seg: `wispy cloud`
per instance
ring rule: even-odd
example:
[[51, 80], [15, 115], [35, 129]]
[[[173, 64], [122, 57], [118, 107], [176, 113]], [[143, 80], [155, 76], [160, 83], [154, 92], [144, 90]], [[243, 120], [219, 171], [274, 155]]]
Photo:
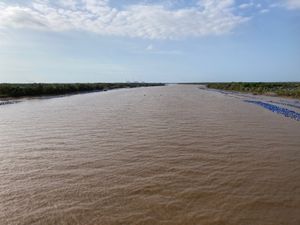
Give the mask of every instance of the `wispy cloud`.
[[[154, 45], [151, 44], [146, 47], [146, 53], [151, 54], [168, 55], [181, 55], [182, 53], [181, 51], [177, 50], [169, 50], [171, 49], [165, 50], [159, 49], [154, 46]], [[138, 51], [135, 53], [145, 53], [145, 51]]]
[[285, 4], [288, 9], [300, 9], [300, 0], [285, 0]]
[[152, 51], [154, 48], [155, 47], [151, 44], [147, 46], [146, 50], [148, 51]]
[[240, 5], [239, 6], [240, 9], [244, 9], [253, 7], [254, 5], [254, 3], [252, 2], [248, 2], [250, 3], [244, 3]]
[[187, 6], [179, 8], [169, 7], [165, 4], [151, 3], [143, 3], [128, 5], [122, 5], [121, 9], [114, 8], [111, 4], [109, 0], [58, 0], [54, 1], [40, 0], [35, 0], [28, 4], [18, 4], [0, 3], [0, 27], [25, 28], [56, 31], [77, 30], [92, 32], [102, 35], [109, 35], [129, 37], [138, 37], [150, 39], [175, 39], [187, 37], [198, 37], [210, 35], [220, 35], [232, 32], [238, 26], [249, 19], [246, 17], [240, 16], [235, 13], [234, 4], [234, 0], [200, 0], [191, 6]]
[[263, 14], [270, 12], [270, 9], [266, 8], [267, 9], [263, 9], [259, 11], [262, 15]]
[[271, 8], [284, 8], [290, 10], [299, 10], [300, 8], [300, 0], [279, 0], [275, 1], [271, 4], [268, 6]]

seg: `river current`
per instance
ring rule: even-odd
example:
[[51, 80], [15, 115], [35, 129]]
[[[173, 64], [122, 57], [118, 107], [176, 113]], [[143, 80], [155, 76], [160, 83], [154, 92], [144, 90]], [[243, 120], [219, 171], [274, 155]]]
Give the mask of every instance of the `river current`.
[[[245, 95], [231, 94], [203, 89], [196, 85], [174, 85], [172, 86], [125, 89], [47, 99], [35, 99], [23, 100], [19, 103], [0, 106], [0, 225], [138, 225], [142, 224], [175, 225], [275, 225], [283, 224], [300, 225], [300, 122], [273, 112], [244, 100], [256, 98]], [[271, 100], [278, 103], [282, 99], [261, 97], [265, 102]], [[297, 105], [280, 105], [299, 112]]]

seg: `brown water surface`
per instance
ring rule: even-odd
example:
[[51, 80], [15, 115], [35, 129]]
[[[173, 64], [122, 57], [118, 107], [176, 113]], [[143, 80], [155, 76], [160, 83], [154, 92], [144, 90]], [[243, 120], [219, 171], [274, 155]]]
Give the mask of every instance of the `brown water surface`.
[[127, 89], [41, 100], [27, 100], [17, 104], [0, 106], [0, 225], [7, 225], [127, 225], [141, 224], [216, 225], [228, 224], [237, 225], [275, 225], [279, 224], [300, 225], [300, 122], [273, 113], [256, 105], [219, 93], [200, 89], [196, 86], [174, 86]]

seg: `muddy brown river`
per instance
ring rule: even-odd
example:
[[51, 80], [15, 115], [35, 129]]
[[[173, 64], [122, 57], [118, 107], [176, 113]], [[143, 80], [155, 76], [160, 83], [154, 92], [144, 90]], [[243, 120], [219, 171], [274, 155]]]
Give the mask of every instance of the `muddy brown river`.
[[[194, 225], [300, 225], [300, 122], [244, 101], [248, 97], [244, 95], [226, 94], [216, 91], [201, 89], [195, 85], [170, 85], [172, 86], [125, 89], [47, 99], [37, 99], [23, 100], [19, 103], [0, 106], [0, 225], [7, 225]], [[299, 108], [289, 105], [289, 109], [299, 112]], [[266, 100], [281, 100], [276, 98], [260, 97]]]

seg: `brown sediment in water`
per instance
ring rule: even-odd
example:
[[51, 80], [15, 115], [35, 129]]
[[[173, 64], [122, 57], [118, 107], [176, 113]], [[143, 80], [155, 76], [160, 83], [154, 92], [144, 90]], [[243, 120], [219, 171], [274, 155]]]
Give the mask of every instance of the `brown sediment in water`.
[[273, 113], [233, 97], [210, 91], [201, 90], [196, 86], [179, 85], [173, 86], [144, 88], [80, 95], [43, 101], [36, 99], [0, 108], [0, 225], [58, 224], [175, 224], [295, 224], [300, 224], [300, 150], [300, 122]]

